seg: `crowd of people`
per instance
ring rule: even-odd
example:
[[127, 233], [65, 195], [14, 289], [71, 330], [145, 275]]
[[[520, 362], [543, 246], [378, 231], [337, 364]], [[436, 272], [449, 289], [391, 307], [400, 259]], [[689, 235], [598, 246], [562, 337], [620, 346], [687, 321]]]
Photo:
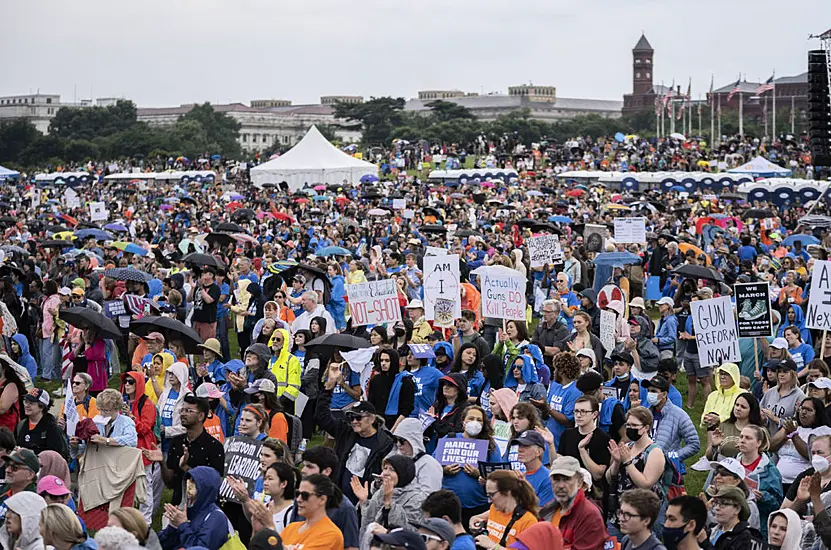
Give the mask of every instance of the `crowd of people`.
[[[831, 519], [825, 509], [831, 492], [831, 338], [805, 326], [813, 268], [831, 246], [826, 223], [801, 223], [804, 214], [826, 214], [825, 206], [750, 204], [734, 196], [714, 199], [670, 191], [621, 192], [522, 170], [517, 181], [475, 181], [448, 188], [403, 175], [392, 180], [311, 184], [297, 190], [247, 184], [244, 172], [168, 183], [101, 179], [73, 189], [81, 204], [67, 201], [65, 185], [40, 186], [26, 180], [3, 183], [0, 259], [0, 440], [4, 485], [0, 491], [0, 545], [5, 549], [162, 548], [334, 550], [347, 549], [697, 550], [818, 549], [831, 545]], [[774, 331], [767, 337], [739, 339], [741, 361], [701, 364], [691, 308], [693, 302], [733, 295], [735, 283], [768, 282]], [[424, 259], [429, 253], [458, 255], [460, 315], [448, 327], [426, 317]], [[683, 170], [695, 153], [684, 145], [622, 146], [581, 137], [589, 165], [614, 150], [613, 161], [596, 167], [624, 169], [621, 162], [657, 169], [654, 158]], [[527, 311], [523, 321], [485, 316], [479, 268], [497, 266], [522, 274]], [[399, 321], [359, 326], [350, 310], [347, 286], [394, 279]], [[734, 141], [728, 154], [760, 153], [806, 165], [799, 146]], [[617, 243], [612, 229], [614, 218], [638, 215], [646, 219], [647, 243]], [[538, 234], [559, 234], [562, 258], [540, 266], [530, 258], [528, 240]], [[686, 482], [692, 469], [709, 472], [700, 493]], [[469, 460], [446, 460], [446, 446], [472, 449]], [[106, 204], [105, 219], [91, 219], [90, 201]], [[613, 334], [602, 333], [606, 312], [613, 314]]]

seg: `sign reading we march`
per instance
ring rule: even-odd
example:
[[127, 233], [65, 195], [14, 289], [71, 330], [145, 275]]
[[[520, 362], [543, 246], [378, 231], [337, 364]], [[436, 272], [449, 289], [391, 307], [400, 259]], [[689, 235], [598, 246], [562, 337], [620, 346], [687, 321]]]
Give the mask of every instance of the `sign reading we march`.
[[809, 300], [807, 308], [805, 326], [810, 329], [827, 330], [831, 329], [831, 261], [826, 261], [816, 260], [812, 274]]
[[741, 359], [739, 349], [737, 325], [733, 313], [732, 301], [728, 296], [705, 300], [693, 301], [690, 305], [698, 351], [700, 363], [702, 367], [717, 365], [727, 362], [739, 363]]

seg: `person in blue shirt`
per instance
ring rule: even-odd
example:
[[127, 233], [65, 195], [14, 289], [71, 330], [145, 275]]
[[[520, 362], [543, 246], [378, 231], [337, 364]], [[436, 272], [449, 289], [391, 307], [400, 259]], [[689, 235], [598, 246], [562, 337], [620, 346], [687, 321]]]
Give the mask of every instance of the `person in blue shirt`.
[[519, 355], [514, 358], [510, 369], [507, 371], [503, 387], [513, 389], [517, 394], [518, 402], [539, 401], [544, 399], [546, 395], [546, 389], [539, 381], [537, 371], [531, 359], [528, 355]]
[[464, 375], [468, 383], [467, 390], [468, 400], [472, 403], [476, 403], [481, 395], [485, 382], [485, 378], [481, 371], [481, 362], [478, 356], [478, 349], [474, 343], [468, 343], [462, 345], [457, 354], [450, 370], [451, 373], [460, 373]]
[[672, 357], [675, 353], [675, 344], [678, 338], [678, 319], [673, 312], [675, 304], [674, 299], [667, 297], [662, 297], [657, 303], [661, 316], [657, 326], [655, 336], [651, 341], [657, 345], [660, 354], [660, 358]]
[[815, 353], [812, 347], [802, 341], [801, 333], [799, 328], [795, 326], [789, 326], [784, 329], [784, 337], [788, 343], [788, 351], [791, 357], [797, 365], [797, 369], [798, 377], [803, 377], [807, 375], [808, 370], [807, 366], [815, 358]]
[[534, 489], [541, 507], [546, 505], [554, 499], [549, 470], [543, 465], [542, 461], [546, 446], [546, 442], [541, 434], [533, 430], [527, 430], [511, 441], [510, 446], [517, 445], [518, 449], [517, 455], [519, 460], [525, 467], [525, 478]]
[[230, 360], [230, 347], [228, 333], [228, 322], [230, 315], [230, 303], [229, 301], [231, 293], [230, 285], [228, 284], [226, 274], [224, 270], [218, 270], [215, 276], [215, 281], [220, 289], [220, 297], [217, 308], [217, 319], [216, 336], [220, 343], [221, 354], [219, 354], [222, 361], [226, 361]]
[[410, 348], [406, 348], [409, 352], [406, 356], [406, 362], [412, 375], [415, 386], [415, 404], [414, 413], [416, 416], [421, 413], [428, 410], [433, 404], [435, 400], [438, 387], [438, 381], [443, 376], [440, 370], [434, 367], [427, 365], [427, 359], [422, 359], [415, 356]]
[[426, 519], [424, 527], [430, 524], [432, 520], [442, 518], [452, 527], [455, 534], [455, 539], [449, 550], [475, 550], [474, 538], [467, 533], [462, 523], [462, 507], [459, 497], [451, 491], [442, 489], [428, 495], [422, 503], [421, 508]]
[[786, 318], [781, 324], [777, 333], [777, 337], [784, 337], [785, 329], [790, 326], [794, 326], [798, 328], [801, 336], [802, 341], [810, 346], [813, 344], [812, 338], [809, 329], [805, 326], [806, 322], [802, 307], [796, 304], [790, 304], [787, 311]]
[[360, 374], [354, 371], [347, 362], [342, 362], [342, 376], [334, 388], [331, 403], [332, 409], [342, 409], [359, 400], [361, 395]]
[[344, 298], [346, 294], [345, 289], [345, 280], [339, 265], [333, 262], [328, 265], [327, 270], [328, 278], [331, 284], [330, 298], [325, 307], [334, 320], [338, 331], [341, 331], [346, 328], [345, 315], [346, 304]]
[[[191, 369], [191, 377], [194, 381], [198, 381], [205, 376], [199, 373], [203, 368], [207, 373], [210, 382], [215, 383], [225, 380], [224, 375], [224, 363], [220, 360], [222, 357], [221, 345], [218, 339], [214, 338], [209, 338], [204, 343], [197, 346], [202, 349], [203, 361], [196, 367]], [[198, 382], [195, 387], [198, 387]]]
[[573, 427], [574, 423], [574, 417], [573, 410], [576, 399], [582, 395], [575, 382], [580, 373], [580, 363], [575, 354], [568, 352], [561, 352], [553, 358], [553, 367], [558, 380], [552, 382], [549, 389], [547, 401], [532, 401], [532, 403], [540, 408], [547, 417], [546, 426], [551, 432], [554, 438], [555, 448], [559, 443], [559, 439], [566, 428]]
[[742, 244], [738, 250], [738, 254], [740, 262], [749, 261], [755, 263], [758, 253], [756, 249], [752, 246], [751, 242], [751, 238], [748, 234], [742, 237]]
[[678, 366], [676, 361], [673, 357], [672, 358], [664, 359], [659, 362], [657, 374], [668, 380], [670, 384], [668, 392], [668, 400], [674, 405], [683, 409], [682, 398], [680, 391], [674, 386], [678, 371]]

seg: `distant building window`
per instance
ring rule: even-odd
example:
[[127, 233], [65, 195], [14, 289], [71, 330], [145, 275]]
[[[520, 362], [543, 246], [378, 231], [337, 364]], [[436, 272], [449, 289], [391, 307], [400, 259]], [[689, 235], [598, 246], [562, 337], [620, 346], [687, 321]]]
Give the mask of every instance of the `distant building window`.
[[643, 61], [639, 58], [638, 58], [636, 59], [635, 60], [635, 64], [641, 64], [642, 62]]
[[646, 72], [646, 78], [651, 78], [651, 74], [650, 72]]
[[651, 59], [647, 58], [645, 61], [646, 64], [651, 64]]
[[248, 134], [243, 134], [242, 136], [242, 140], [244, 143], [248, 141]]
[[252, 137], [252, 143], [257, 143], [258, 141], [258, 134], [253, 134]]
[[52, 98], [46, 98], [46, 102], [47, 104], [51, 104], [52, 102]]
[[639, 79], [641, 78], [641, 74], [640, 72], [636, 72], [635, 77], [635, 78]]

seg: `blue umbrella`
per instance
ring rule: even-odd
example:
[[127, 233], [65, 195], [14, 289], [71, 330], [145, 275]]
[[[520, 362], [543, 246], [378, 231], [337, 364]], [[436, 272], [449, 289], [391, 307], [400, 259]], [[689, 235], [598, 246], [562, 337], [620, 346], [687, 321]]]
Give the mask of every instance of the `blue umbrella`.
[[817, 238], [812, 235], [802, 234], [793, 234], [783, 239], [782, 245], [788, 247], [794, 245], [794, 242], [798, 240], [801, 241], [802, 246], [814, 245], [818, 245], [821, 241]]
[[210, 157], [212, 161], [213, 160], [220, 160], [222, 159], [221, 155], [215, 154]]
[[126, 233], [129, 231], [127, 227], [121, 224], [115, 223], [104, 225], [104, 229], [114, 232], [122, 233]]
[[319, 202], [326, 201], [331, 199], [331, 197], [323, 195], [317, 195], [313, 197], [313, 199], [315, 202]]
[[362, 183], [376, 182], [380, 180], [379, 179], [376, 175], [372, 174], [366, 174], [361, 177], [359, 181]]
[[238, 193], [231, 193], [229, 196], [230, 199], [235, 201], [242, 200], [245, 198], [244, 196]]
[[97, 240], [112, 240], [114, 236], [109, 233], [100, 229], [84, 229], [75, 232], [74, 236], [81, 239], [85, 239], [89, 237], [93, 237]]
[[625, 140], [625, 135], [621, 132], [617, 132], [614, 137], [616, 141], [620, 142], [624, 142]]
[[549, 222], [560, 223], [570, 224], [574, 222], [573, 221], [571, 217], [560, 215], [553, 215], [555, 216], [550, 216], [548, 219]]
[[687, 190], [685, 187], [681, 186], [674, 186], [670, 188], [670, 191], [679, 192], [686, 192]]
[[598, 254], [593, 261], [594, 265], [601, 266], [605, 265], [607, 266], [620, 267], [624, 265], [635, 264], [639, 263], [641, 259], [638, 255], [628, 252], [608, 252]]
[[315, 251], [315, 256], [351, 256], [352, 252], [345, 248], [337, 246], [328, 246]]

